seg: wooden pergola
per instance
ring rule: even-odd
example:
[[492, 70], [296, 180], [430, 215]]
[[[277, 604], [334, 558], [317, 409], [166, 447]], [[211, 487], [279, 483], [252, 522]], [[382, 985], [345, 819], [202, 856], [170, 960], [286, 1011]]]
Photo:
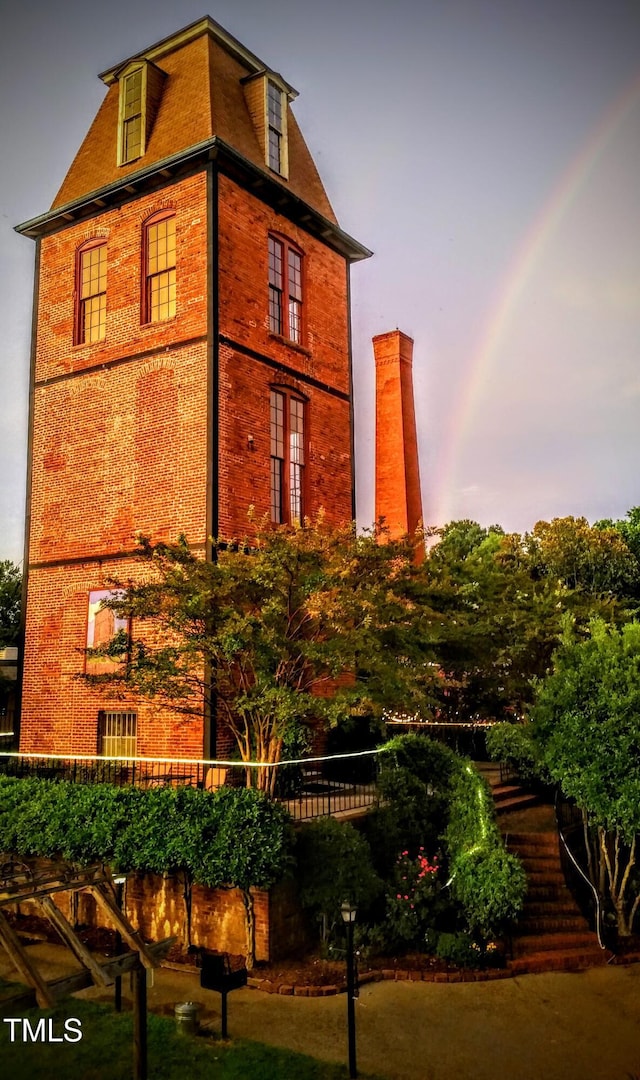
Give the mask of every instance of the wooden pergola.
[[[20, 975], [30, 988], [0, 1001], [0, 1013], [33, 1007], [52, 1008], [56, 1002], [93, 985], [109, 987], [126, 972], [133, 972], [134, 982], [134, 1080], [146, 1080], [146, 971], [157, 967], [170, 948], [174, 938], [150, 945], [144, 943], [118, 905], [116, 887], [109, 869], [101, 864], [82, 869], [69, 863], [37, 859], [32, 863], [6, 856], [4, 862], [0, 862], [0, 941]], [[26, 901], [35, 901], [64, 943], [80, 963], [83, 969], [70, 975], [47, 982], [10, 925], [3, 908]], [[61, 891], [75, 893], [88, 891], [113, 924], [130, 951], [100, 963], [80, 940], [75, 930], [53, 900], [52, 895]]]

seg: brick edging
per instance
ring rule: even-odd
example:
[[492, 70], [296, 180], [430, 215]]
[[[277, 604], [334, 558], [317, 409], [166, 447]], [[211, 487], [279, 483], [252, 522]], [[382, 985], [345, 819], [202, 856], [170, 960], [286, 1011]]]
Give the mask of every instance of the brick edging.
[[[508, 967], [483, 970], [465, 970], [449, 972], [437, 972], [400, 969], [385, 969], [364, 973], [359, 976], [359, 986], [381, 981], [410, 981], [443, 984], [451, 984], [494, 981], [518, 977], [529, 972], [514, 971]], [[279, 994], [283, 996], [314, 997], [324, 997], [333, 996], [346, 992], [346, 985], [323, 985], [297, 986], [287, 983], [279, 983], [268, 979], [249, 976], [246, 987], [270, 994]], [[626, 966], [640, 961], [640, 952], [614, 958], [608, 962], [613, 966]], [[166, 969], [197, 974], [199, 970], [195, 966], [167, 961], [163, 961], [161, 966]], [[587, 967], [601, 965], [586, 965], [578, 970], [583, 970]]]

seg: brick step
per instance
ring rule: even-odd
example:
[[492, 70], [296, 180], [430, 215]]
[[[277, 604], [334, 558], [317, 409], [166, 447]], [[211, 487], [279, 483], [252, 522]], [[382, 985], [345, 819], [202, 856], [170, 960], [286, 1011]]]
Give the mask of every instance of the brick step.
[[520, 919], [552, 917], [550, 918], [578, 916], [582, 917], [579, 908], [569, 895], [537, 900], [531, 900], [525, 899]]
[[548, 934], [574, 932], [580, 933], [589, 932], [588, 923], [580, 913], [571, 915], [549, 914], [534, 916], [525, 913], [520, 915], [517, 921], [516, 930], [518, 936], [539, 936]]
[[527, 845], [513, 842], [511, 837], [506, 837], [506, 844], [507, 850], [515, 853], [523, 860], [554, 859], [557, 865], [560, 856], [558, 845]]
[[518, 848], [523, 847], [545, 848], [550, 847], [558, 851], [558, 836], [555, 831], [535, 832], [510, 832], [507, 833], [508, 843]]
[[563, 970], [569, 972], [606, 964], [610, 956], [597, 945], [590, 949], [577, 948], [560, 951], [542, 951], [508, 961], [507, 967], [515, 975]]
[[550, 853], [542, 853], [536, 856], [524, 855], [519, 851], [515, 851], [524, 867], [527, 874], [540, 874], [549, 872], [553, 874], [557, 872], [561, 867], [558, 856], [554, 856]]
[[531, 793], [523, 793], [506, 798], [502, 798], [495, 801], [495, 806], [496, 814], [500, 816], [509, 812], [516, 811], [539, 805], [541, 800], [538, 795]]
[[537, 885], [533, 887], [530, 886], [525, 897], [525, 904], [531, 903], [534, 904], [542, 902], [554, 903], [561, 901], [569, 902], [570, 894], [564, 882], [562, 884], [546, 885]]
[[540, 952], [554, 952], [570, 950], [579, 950], [588, 951], [598, 945], [596, 935], [588, 930], [582, 931], [572, 931], [536, 934], [528, 934], [521, 937], [514, 937], [512, 942], [514, 957]]
[[561, 887], [566, 889], [565, 879], [558, 863], [558, 869], [553, 869], [549, 868], [542, 870], [528, 870], [527, 877], [530, 887]]

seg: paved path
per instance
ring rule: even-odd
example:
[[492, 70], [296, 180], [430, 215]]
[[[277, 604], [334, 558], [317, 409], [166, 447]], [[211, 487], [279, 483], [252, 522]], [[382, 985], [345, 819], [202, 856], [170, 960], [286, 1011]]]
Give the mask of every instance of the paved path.
[[[640, 1073], [640, 965], [600, 968], [581, 973], [550, 973], [476, 984], [380, 983], [364, 986], [356, 1005], [359, 1068], [390, 1080], [626, 1080]], [[346, 996], [327, 998], [294, 998], [244, 989], [229, 995], [229, 1029], [231, 1036], [245, 1037], [335, 1061], [346, 1060]], [[219, 995], [201, 990], [196, 975], [163, 970], [154, 974], [154, 986], [149, 989], [149, 1006], [170, 1013], [178, 1001], [197, 1000], [204, 1004], [203, 1020], [219, 1027]], [[60, 974], [67, 965], [63, 949], [50, 946], [34, 946], [33, 955], [40, 958], [45, 976]], [[104, 991], [90, 990], [85, 995], [105, 999]]]

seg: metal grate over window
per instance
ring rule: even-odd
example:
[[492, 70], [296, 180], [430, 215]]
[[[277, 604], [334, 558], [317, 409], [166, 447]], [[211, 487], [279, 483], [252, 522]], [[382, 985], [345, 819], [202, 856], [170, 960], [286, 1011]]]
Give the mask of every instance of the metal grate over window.
[[137, 744], [137, 714], [132, 712], [120, 712], [100, 711], [98, 715], [98, 753], [103, 756], [110, 757], [135, 757]]

